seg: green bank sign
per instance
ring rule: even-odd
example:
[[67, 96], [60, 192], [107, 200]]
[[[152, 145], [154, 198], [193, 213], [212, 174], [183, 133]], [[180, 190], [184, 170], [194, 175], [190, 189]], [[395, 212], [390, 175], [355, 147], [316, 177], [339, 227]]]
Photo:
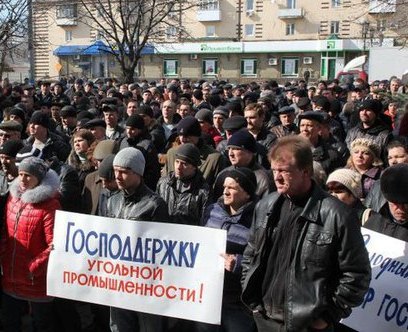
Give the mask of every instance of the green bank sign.
[[243, 51], [243, 49], [242, 44], [234, 45], [229, 45], [221, 44], [223, 45], [205, 44], [201, 44], [200, 47], [200, 51], [204, 53], [238, 53]]

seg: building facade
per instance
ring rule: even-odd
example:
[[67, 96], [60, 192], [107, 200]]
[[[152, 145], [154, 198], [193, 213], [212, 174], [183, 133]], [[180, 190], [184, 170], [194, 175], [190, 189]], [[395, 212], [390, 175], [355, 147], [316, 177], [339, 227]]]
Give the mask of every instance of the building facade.
[[[390, 23], [396, 10], [396, 4], [386, 0], [200, 0], [198, 5], [185, 10], [176, 10], [168, 17], [175, 23], [166, 26], [164, 35], [144, 49], [142, 58], [137, 69], [136, 76], [142, 79], [156, 79], [160, 77], [199, 79], [221, 79], [236, 82], [271, 79], [276, 79], [281, 82], [307, 77], [313, 80], [334, 78], [336, 73], [351, 59], [368, 51], [371, 46], [393, 46], [394, 38]], [[55, 1], [36, 1], [33, 19], [35, 45], [35, 77], [85, 76], [90, 78], [112, 76], [121, 77], [120, 69], [113, 56], [104, 51], [106, 41], [92, 24], [86, 24], [78, 19], [78, 4]], [[181, 38], [181, 29], [185, 32]]]

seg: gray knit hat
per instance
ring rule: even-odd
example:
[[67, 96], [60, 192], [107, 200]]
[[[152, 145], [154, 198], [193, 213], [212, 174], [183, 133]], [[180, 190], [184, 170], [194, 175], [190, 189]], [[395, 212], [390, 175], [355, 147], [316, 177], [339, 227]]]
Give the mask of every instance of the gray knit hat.
[[191, 164], [192, 165], [196, 167], [198, 167], [201, 163], [200, 155], [200, 151], [194, 144], [190, 143], [186, 143], [179, 146], [176, 151], [176, 159], [179, 159]]
[[361, 175], [353, 170], [343, 168], [345, 169], [338, 169], [331, 173], [327, 179], [326, 184], [333, 182], [337, 182], [341, 184], [345, 187], [352, 193], [354, 197], [358, 198], [362, 198], [362, 192]]
[[142, 176], [143, 176], [145, 167], [145, 159], [141, 151], [133, 147], [128, 147], [119, 151], [115, 157], [113, 162], [113, 166], [116, 166], [130, 169], [134, 172]]
[[40, 183], [44, 178], [49, 168], [49, 167], [42, 159], [35, 157], [30, 157], [23, 159], [20, 163], [18, 168], [20, 172], [21, 171], [29, 173], [31, 175], [35, 176], [38, 180]]

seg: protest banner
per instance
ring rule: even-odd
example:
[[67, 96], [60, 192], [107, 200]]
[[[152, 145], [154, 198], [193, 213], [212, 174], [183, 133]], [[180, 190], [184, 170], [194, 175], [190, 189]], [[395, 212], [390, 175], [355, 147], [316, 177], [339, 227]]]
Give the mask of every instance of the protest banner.
[[220, 324], [224, 271], [224, 259], [219, 255], [226, 252], [226, 231], [203, 227], [150, 222], [132, 221], [57, 211], [54, 232], [54, 246], [50, 256], [47, 275], [47, 295], [95, 303], [137, 311], [216, 324]]
[[342, 321], [342, 323], [360, 332], [384, 331], [407, 331], [408, 327], [408, 293], [407, 289], [408, 273], [408, 243], [364, 228], [362, 228], [362, 232], [369, 255], [372, 271], [372, 278], [369, 289], [361, 306], [354, 309], [350, 317]]

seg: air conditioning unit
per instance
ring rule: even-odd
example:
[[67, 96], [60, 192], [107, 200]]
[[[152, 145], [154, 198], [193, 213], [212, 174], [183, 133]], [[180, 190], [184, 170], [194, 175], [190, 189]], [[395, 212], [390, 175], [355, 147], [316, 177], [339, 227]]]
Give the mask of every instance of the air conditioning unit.
[[268, 61], [268, 65], [270, 66], [274, 66], [278, 64], [278, 59], [274, 57], [273, 58], [269, 58]]
[[313, 62], [313, 57], [304, 57], [303, 60], [303, 64], [312, 64]]
[[254, 15], [254, 10], [247, 10], [246, 13], [247, 16], [250, 17]]
[[198, 59], [198, 55], [196, 54], [190, 54], [190, 60], [197, 60]]

